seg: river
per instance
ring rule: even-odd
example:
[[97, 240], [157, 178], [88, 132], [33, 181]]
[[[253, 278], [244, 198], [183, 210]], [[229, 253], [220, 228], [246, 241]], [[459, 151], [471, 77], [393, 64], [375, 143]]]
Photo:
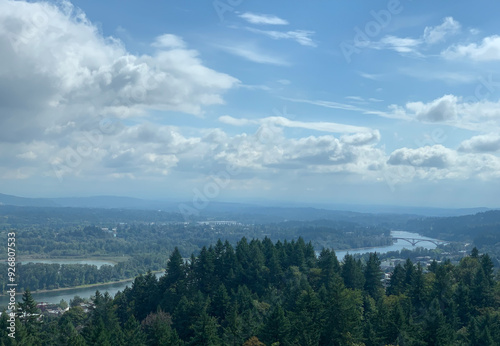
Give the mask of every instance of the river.
[[[70, 300], [74, 298], [75, 294], [83, 298], [88, 298], [96, 293], [96, 289], [103, 293], [107, 291], [112, 297], [119, 291], [123, 291], [126, 286], [131, 286], [133, 279], [130, 280], [125, 282], [119, 282], [101, 285], [93, 287], [80, 288], [76, 288], [58, 291], [39, 292], [41, 293], [32, 292], [32, 296], [36, 302], [44, 302], [52, 304], [59, 303], [63, 299], [69, 304]], [[0, 310], [7, 307], [9, 296], [0, 296]], [[163, 275], [163, 271], [155, 274], [157, 278]], [[21, 294], [15, 297], [17, 301], [21, 301]]]
[[[347, 253], [352, 254], [361, 254], [370, 252], [385, 253], [392, 251], [399, 251], [405, 248], [410, 250], [414, 250], [418, 247], [422, 247], [426, 249], [432, 249], [436, 248], [436, 244], [429, 242], [420, 242], [413, 246], [408, 242], [404, 240], [397, 240], [391, 245], [379, 247], [357, 249], [343, 250], [335, 251], [338, 259], [341, 261]], [[427, 237], [414, 233], [403, 231], [391, 231], [391, 236], [397, 238], [412, 238], [434, 240], [438, 240], [431, 238]]]
[[[57, 291], [36, 293], [32, 293], [33, 298], [38, 302], [59, 303], [63, 298], [67, 303], [77, 295], [83, 298], [88, 298], [98, 290], [102, 293], [107, 292], [113, 296], [119, 291], [123, 291], [126, 286], [131, 286], [132, 280], [129, 281], [102, 285], [95, 287], [70, 289], [62, 291]], [[428, 249], [432, 249], [436, 248], [436, 244], [429, 242], [421, 242], [414, 246], [403, 240], [397, 240], [394, 244], [387, 246], [368, 248], [336, 251], [337, 257], [341, 260], [343, 259], [346, 253], [353, 254], [357, 254], [370, 252], [385, 253], [391, 251], [396, 251], [404, 249], [402, 248], [413, 249], [421, 247]], [[435, 240], [437, 240], [432, 238], [422, 236], [416, 233], [401, 231], [392, 231], [391, 236], [399, 238], [413, 238]], [[8, 297], [3, 295], [0, 299], [0, 307], [6, 307], [8, 302]], [[157, 273], [156, 276], [159, 277], [163, 275], [163, 273]], [[20, 301], [21, 297], [19, 295], [16, 300]], [[90, 264], [96, 264], [94, 263], [84, 262]]]

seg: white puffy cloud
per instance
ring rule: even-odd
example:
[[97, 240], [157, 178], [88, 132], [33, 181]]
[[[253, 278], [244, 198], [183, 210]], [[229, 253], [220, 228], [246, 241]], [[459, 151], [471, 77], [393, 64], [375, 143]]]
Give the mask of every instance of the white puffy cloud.
[[454, 158], [454, 151], [441, 145], [435, 145], [433, 146], [427, 146], [415, 149], [403, 148], [395, 150], [389, 157], [388, 163], [392, 165], [409, 165], [419, 167], [426, 167], [445, 168], [450, 166], [453, 162]]
[[380, 134], [378, 130], [374, 130], [376, 131], [366, 132], [361, 132], [351, 135], [345, 135], [341, 137], [342, 142], [347, 144], [354, 145], [368, 145], [376, 143], [380, 140]]
[[68, 2], [63, 2], [58, 6], [45, 2], [29, 3], [21, 1], [1, 1], [0, 6], [0, 50], [2, 54], [2, 63], [0, 67], [0, 110], [5, 116], [0, 117], [0, 136], [3, 140], [18, 141], [41, 138], [44, 134], [63, 135], [75, 129], [81, 122], [97, 116], [110, 115], [122, 117], [144, 114], [148, 109], [156, 109], [178, 111], [194, 114], [201, 114], [205, 106], [223, 103], [222, 93], [238, 84], [238, 80], [226, 74], [215, 71], [203, 65], [195, 50], [186, 49], [181, 38], [167, 34], [158, 37], [154, 43], [158, 50], [152, 55], [137, 56], [129, 53], [119, 40], [103, 37], [92, 23]]
[[433, 145], [414, 149], [404, 148], [398, 149], [392, 152], [383, 171], [384, 176], [389, 179], [389, 184], [408, 183], [414, 181], [415, 179], [433, 181], [438, 180], [459, 181], [477, 179], [484, 181], [491, 181], [500, 177], [500, 157], [491, 154], [481, 153], [465, 153], [447, 148], [441, 145]]
[[458, 151], [469, 152], [495, 152], [500, 151], [500, 135], [497, 133], [490, 133], [487, 134], [475, 136], [469, 139], [462, 142], [459, 147]]
[[[217, 152], [209, 155], [215, 158], [240, 165], [248, 169], [253, 169], [262, 172], [270, 169], [295, 170], [312, 173], [317, 172], [347, 172], [363, 174], [370, 167], [377, 167], [383, 152], [373, 146], [381, 139], [378, 130], [355, 126], [326, 122], [304, 122], [292, 120], [282, 117], [270, 117], [252, 120], [248, 119], [237, 119], [226, 115], [218, 119], [223, 123], [235, 126], [258, 126], [257, 131], [252, 135], [243, 134], [234, 137], [222, 136], [218, 130], [213, 137], [218, 139]], [[346, 134], [339, 138], [331, 135], [313, 136], [294, 138], [287, 138], [284, 133], [284, 128], [295, 128], [325, 132]]]
[[[448, 125], [475, 131], [485, 132], [489, 132], [495, 129], [500, 129], [500, 100], [495, 102], [480, 99], [474, 95], [464, 98], [453, 95], [445, 95], [428, 102], [408, 102], [404, 106], [394, 105], [389, 106], [390, 114], [409, 120], [418, 120], [423, 122], [436, 123], [444, 123]], [[480, 84], [479, 87], [487, 90], [485, 85]]]
[[453, 95], [444, 95], [444, 96], [431, 102], [426, 104], [422, 102], [411, 102], [406, 104], [406, 108], [410, 111], [414, 112], [416, 116], [419, 120], [434, 122], [439, 122], [453, 120], [457, 117], [457, 104], [458, 98]]
[[474, 61], [493, 61], [500, 60], [500, 36], [496, 35], [492, 35], [484, 38], [481, 43], [471, 43], [467, 45], [454, 45], [445, 50], [440, 54], [447, 59], [460, 59], [467, 58]]

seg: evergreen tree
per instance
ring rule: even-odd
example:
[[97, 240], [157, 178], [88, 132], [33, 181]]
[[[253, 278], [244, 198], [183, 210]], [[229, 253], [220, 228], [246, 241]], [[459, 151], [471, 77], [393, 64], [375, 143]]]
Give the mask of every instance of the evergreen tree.
[[365, 293], [363, 296], [363, 340], [366, 346], [373, 346], [380, 345], [381, 340], [377, 333], [377, 327], [380, 322], [378, 318], [378, 311], [375, 300]]
[[317, 294], [310, 288], [302, 292], [296, 303], [295, 311], [291, 315], [292, 334], [297, 344], [304, 345], [319, 345], [320, 335], [323, 325], [322, 314], [323, 316], [323, 310], [321, 302]]
[[5, 310], [1, 312], [0, 318], [0, 339], [1, 345], [9, 346], [14, 345], [15, 345], [15, 340], [9, 337], [8, 334], [12, 332], [7, 329], [10, 325], [8, 318], [9, 318], [7, 313]]
[[36, 301], [33, 298], [29, 289], [27, 289], [23, 294], [22, 298], [22, 302], [18, 302], [19, 310], [19, 314], [23, 322], [27, 327], [30, 332], [34, 332], [36, 328], [40, 325], [41, 313], [40, 309], [38, 309]]
[[394, 269], [391, 275], [390, 280], [390, 284], [388, 288], [387, 289], [387, 294], [390, 295], [397, 295], [401, 294], [405, 292], [405, 271], [399, 262]]
[[266, 319], [265, 323], [261, 332], [262, 339], [264, 343], [270, 345], [279, 341], [279, 345], [289, 345], [290, 322], [289, 321], [280, 305], [277, 306]]
[[103, 296], [98, 290], [93, 298], [94, 308], [88, 321], [87, 324], [83, 330], [83, 335], [88, 344], [103, 345], [107, 345], [112, 342], [116, 345], [124, 345], [124, 336], [115, 313], [115, 309], [116, 309], [110, 296], [107, 291]]
[[326, 291], [325, 314], [325, 323], [322, 332], [320, 344], [325, 345], [346, 345], [362, 341], [363, 337], [362, 328], [362, 314], [361, 310], [362, 306], [362, 300], [360, 292], [346, 289], [340, 280], [331, 281]]
[[19, 319], [16, 319], [15, 324], [15, 341], [14, 345], [31, 346], [36, 346], [40, 345], [40, 341], [37, 334], [29, 331], [28, 330], [24, 323], [20, 322]]
[[170, 288], [173, 284], [177, 286], [185, 280], [185, 275], [184, 262], [181, 255], [179, 249], [175, 246], [174, 250], [170, 256], [167, 264], [167, 268], [164, 276], [161, 277], [159, 284], [161, 293]]
[[124, 326], [123, 330], [124, 332], [125, 345], [130, 346], [140, 346], [145, 345], [146, 340], [146, 336], [141, 329], [140, 325], [132, 314], [129, 319]]
[[403, 268], [405, 271], [405, 287], [409, 289], [413, 283], [414, 282], [415, 270], [414, 263], [413, 265], [412, 261], [408, 258], [405, 263], [403, 267]]
[[344, 283], [347, 288], [363, 290], [365, 283], [365, 277], [363, 272], [363, 268], [362, 264], [360, 260], [356, 261], [352, 255], [346, 254], [344, 258], [342, 267], [341, 272]]
[[[304, 252], [304, 255], [306, 263], [307, 268], [312, 268], [316, 266], [317, 260], [316, 254], [313, 246], [311, 241], [309, 241], [306, 245]], [[334, 257], [336, 258], [335, 252], [332, 249]]]
[[218, 335], [218, 325], [215, 318], [208, 315], [205, 309], [201, 314], [201, 315], [193, 325], [192, 328], [194, 333], [190, 340], [189, 344], [197, 346], [198, 345], [214, 346], [223, 345]]
[[58, 339], [58, 343], [64, 345], [69, 345], [82, 346], [87, 345], [83, 337], [76, 329], [70, 321], [71, 320], [66, 320], [65, 324], [60, 324]]
[[248, 287], [259, 295], [259, 296], [263, 294], [267, 287], [267, 283], [265, 279], [267, 275], [263, 269], [265, 268], [265, 259], [260, 245], [260, 241], [252, 240], [249, 245], [249, 250], [252, 255], [248, 260], [245, 278], [248, 280]]
[[453, 332], [451, 328], [447, 323], [439, 304], [438, 298], [434, 298], [427, 312], [425, 323], [424, 336], [424, 340], [430, 345], [434, 345], [438, 346], [443, 345], [454, 345], [455, 340]]
[[236, 255], [234, 249], [230, 243], [226, 240], [224, 243], [224, 250], [222, 258], [222, 267], [221, 272], [222, 282], [228, 290], [235, 289], [237, 288], [236, 272], [238, 271], [238, 265]]
[[406, 324], [405, 317], [401, 303], [399, 298], [395, 298], [390, 304], [389, 313], [388, 317], [385, 331], [386, 337], [386, 341], [391, 344], [396, 343], [399, 338], [406, 328]]
[[425, 281], [422, 267], [418, 261], [417, 267], [414, 271], [412, 276], [412, 280], [410, 288], [409, 293], [413, 306], [417, 309], [423, 309], [426, 299], [426, 292]]
[[479, 267], [476, 272], [471, 290], [471, 303], [477, 307], [482, 308], [490, 306], [493, 304], [493, 290], [490, 284], [490, 281], [488, 277], [484, 272], [483, 267]]
[[376, 253], [370, 253], [369, 258], [364, 271], [365, 277], [365, 283], [364, 285], [365, 291], [375, 299], [379, 299], [383, 293], [383, 286], [381, 280], [383, 278], [383, 274], [380, 267], [381, 262]]
[[198, 257], [195, 261], [194, 272], [198, 280], [198, 289], [204, 294], [211, 294], [216, 288], [216, 282], [214, 274], [215, 267], [214, 262], [214, 253], [212, 248], [208, 249], [205, 247], [203, 247]]
[[477, 248], [475, 247], [474, 247], [471, 252], [471, 257], [475, 259], [479, 258], [479, 252]]
[[328, 249], [323, 248], [319, 256], [318, 261], [318, 266], [321, 270], [321, 284], [326, 285], [336, 276], [340, 275], [340, 265], [338, 260], [333, 250], [331, 251]]
[[468, 287], [461, 282], [460, 282], [455, 292], [455, 300], [457, 304], [457, 315], [459, 322], [459, 326], [464, 326], [468, 325], [472, 315], [471, 316], [472, 309], [470, 295], [470, 291]]
[[230, 298], [227, 292], [226, 288], [222, 283], [220, 285], [216, 292], [215, 292], [211, 301], [210, 313], [220, 321], [224, 320], [230, 308]]
[[199, 306], [195, 306], [194, 302], [189, 300], [184, 294], [180, 300], [174, 312], [173, 317], [173, 325], [179, 336], [183, 340], [189, 340], [192, 336], [192, 329], [190, 328], [194, 323], [199, 312], [199, 309], [203, 307], [203, 305]]
[[238, 312], [238, 307], [237, 303], [230, 305], [230, 310], [227, 315], [224, 324], [225, 326], [223, 330], [223, 340], [225, 345], [237, 346], [241, 345], [243, 341], [243, 337], [242, 320]]
[[171, 328], [172, 321], [169, 314], [160, 310], [154, 313], [151, 313], [143, 320], [141, 324], [144, 331], [146, 335], [146, 341], [147, 345], [152, 345], [159, 346], [164, 345], [179, 346], [183, 344], [179, 338], [177, 332]]
[[485, 276], [485, 280], [487, 281], [489, 286], [492, 287], [494, 284], [494, 265], [489, 255], [487, 254], [483, 254], [480, 259], [480, 263], [483, 270]]

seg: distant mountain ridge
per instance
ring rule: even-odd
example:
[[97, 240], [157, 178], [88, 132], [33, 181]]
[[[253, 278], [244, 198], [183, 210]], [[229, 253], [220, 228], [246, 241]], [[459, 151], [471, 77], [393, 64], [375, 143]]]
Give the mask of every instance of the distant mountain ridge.
[[26, 206], [27, 207], [58, 207], [57, 203], [50, 199], [42, 198], [30, 198], [20, 197], [11, 195], [1, 194], [0, 192], [0, 205]]
[[[204, 209], [200, 210], [200, 214], [213, 214], [221, 217], [244, 213], [249, 214], [273, 216], [279, 215], [284, 218], [292, 219], [298, 214], [309, 214], [317, 218], [329, 217], [333, 214], [354, 217], [357, 213], [384, 214], [398, 214], [443, 217], [469, 215], [492, 210], [488, 208], [435, 208], [421, 207], [362, 205], [317, 204], [313, 206], [295, 205], [280, 206], [278, 201], [267, 205], [211, 201]], [[153, 210], [161, 210], [173, 212], [179, 212], [179, 202], [155, 200], [149, 200], [131, 197], [111, 196], [76, 197], [54, 198], [31, 198], [14, 196], [0, 193], [0, 205], [7, 205], [29, 207], [62, 207], [85, 208], [124, 209]]]

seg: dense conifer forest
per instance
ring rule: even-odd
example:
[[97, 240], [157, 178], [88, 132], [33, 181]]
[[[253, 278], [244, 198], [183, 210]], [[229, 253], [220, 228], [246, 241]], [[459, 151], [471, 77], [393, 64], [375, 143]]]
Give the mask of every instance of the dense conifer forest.
[[27, 291], [18, 307], [25, 317], [16, 321], [16, 340], [7, 337], [7, 318], [4, 314], [0, 320], [1, 345], [279, 345], [500, 345], [500, 283], [495, 279], [491, 259], [487, 254], [481, 254], [475, 249], [457, 265], [433, 262], [428, 269], [408, 260], [395, 268], [389, 281], [384, 285], [379, 257], [374, 253], [364, 262], [347, 255], [340, 264], [333, 250], [323, 249], [318, 257], [312, 245], [301, 238], [295, 241], [248, 240], [243, 237], [234, 248], [229, 242], [218, 241], [213, 246], [203, 247], [198, 256], [186, 261], [177, 248], [171, 253], [165, 273], [158, 281], [152, 273], [137, 277], [131, 286], [113, 298], [97, 291], [87, 314], [75, 300], [71, 304], [71, 308], [60, 317], [38, 319], [36, 304]]

